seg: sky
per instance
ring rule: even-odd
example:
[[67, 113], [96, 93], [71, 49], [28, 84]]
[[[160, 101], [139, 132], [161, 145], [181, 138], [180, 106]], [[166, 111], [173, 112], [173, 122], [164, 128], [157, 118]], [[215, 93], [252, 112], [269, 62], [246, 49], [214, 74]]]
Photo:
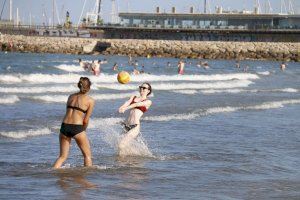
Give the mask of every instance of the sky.
[[[156, 7], [159, 6], [162, 12], [170, 12], [172, 7], [176, 7], [176, 13], [187, 13], [192, 5], [195, 9], [195, 13], [203, 12], [203, 5], [204, 0], [115, 0], [116, 4], [116, 9], [120, 12], [155, 12]], [[32, 23], [41, 24], [44, 22], [46, 24], [52, 23], [52, 4], [53, 0], [13, 0], [13, 15], [16, 19], [16, 11], [19, 7], [19, 16], [23, 24], [29, 24], [30, 18], [30, 14]], [[57, 2], [55, 18], [55, 24], [64, 20], [64, 18], [66, 11], [70, 12], [71, 21], [76, 25], [79, 21], [80, 16], [83, 9], [84, 15], [93, 9], [95, 4], [96, 0], [55, 0]], [[221, 6], [226, 10], [241, 10], [245, 9], [249, 10], [253, 10], [255, 0], [207, 0], [209, 3], [211, 11], [215, 12], [215, 6]], [[111, 21], [112, 0], [102, 0], [102, 17], [106, 23]], [[268, 0], [271, 2], [273, 13], [280, 12], [280, 0]], [[2, 19], [9, 19], [9, 0], [6, 0], [6, 5], [3, 12]], [[300, 14], [300, 0], [291, 0], [294, 4], [293, 8], [296, 13]], [[266, 0], [259, 0], [263, 11]], [[5, 0], [0, 0], [0, 6], [1, 10]], [[84, 8], [84, 1], [87, 2]], [[288, 0], [285, 0], [288, 6]], [[44, 12], [47, 15], [43, 15]]]

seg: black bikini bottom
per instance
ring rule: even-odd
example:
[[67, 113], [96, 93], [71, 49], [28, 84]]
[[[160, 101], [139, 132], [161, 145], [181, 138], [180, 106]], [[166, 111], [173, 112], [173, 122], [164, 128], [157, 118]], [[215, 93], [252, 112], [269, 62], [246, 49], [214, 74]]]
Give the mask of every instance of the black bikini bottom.
[[70, 124], [62, 123], [61, 127], [60, 132], [67, 137], [73, 137], [78, 134], [84, 131], [84, 126], [82, 125]]
[[131, 125], [125, 124], [127, 123], [122, 123], [122, 125], [124, 129], [125, 133], [129, 132], [129, 131], [138, 126], [138, 124]]

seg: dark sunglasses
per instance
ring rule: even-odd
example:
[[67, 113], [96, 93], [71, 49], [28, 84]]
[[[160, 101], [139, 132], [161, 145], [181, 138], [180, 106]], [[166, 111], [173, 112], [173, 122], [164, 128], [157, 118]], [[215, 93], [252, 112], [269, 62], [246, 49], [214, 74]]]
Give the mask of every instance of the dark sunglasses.
[[149, 88], [141, 86], [139, 86], [139, 89], [144, 89], [142, 90], [148, 89], [149, 89]]

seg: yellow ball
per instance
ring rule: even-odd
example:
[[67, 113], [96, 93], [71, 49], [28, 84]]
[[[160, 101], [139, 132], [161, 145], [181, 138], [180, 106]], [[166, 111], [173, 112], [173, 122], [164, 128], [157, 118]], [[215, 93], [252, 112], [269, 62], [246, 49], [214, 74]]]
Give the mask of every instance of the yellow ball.
[[120, 71], [122, 72], [119, 72], [117, 78], [119, 83], [123, 84], [127, 84], [130, 80], [130, 76], [128, 72], [124, 71]]

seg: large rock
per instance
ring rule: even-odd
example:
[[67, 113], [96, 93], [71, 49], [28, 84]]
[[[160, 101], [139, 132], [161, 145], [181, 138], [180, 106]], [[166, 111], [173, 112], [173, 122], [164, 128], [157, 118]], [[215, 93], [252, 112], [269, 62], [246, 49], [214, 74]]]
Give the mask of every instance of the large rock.
[[97, 46], [97, 41], [92, 41], [90, 44], [83, 46], [83, 52], [87, 54], [92, 54]]

